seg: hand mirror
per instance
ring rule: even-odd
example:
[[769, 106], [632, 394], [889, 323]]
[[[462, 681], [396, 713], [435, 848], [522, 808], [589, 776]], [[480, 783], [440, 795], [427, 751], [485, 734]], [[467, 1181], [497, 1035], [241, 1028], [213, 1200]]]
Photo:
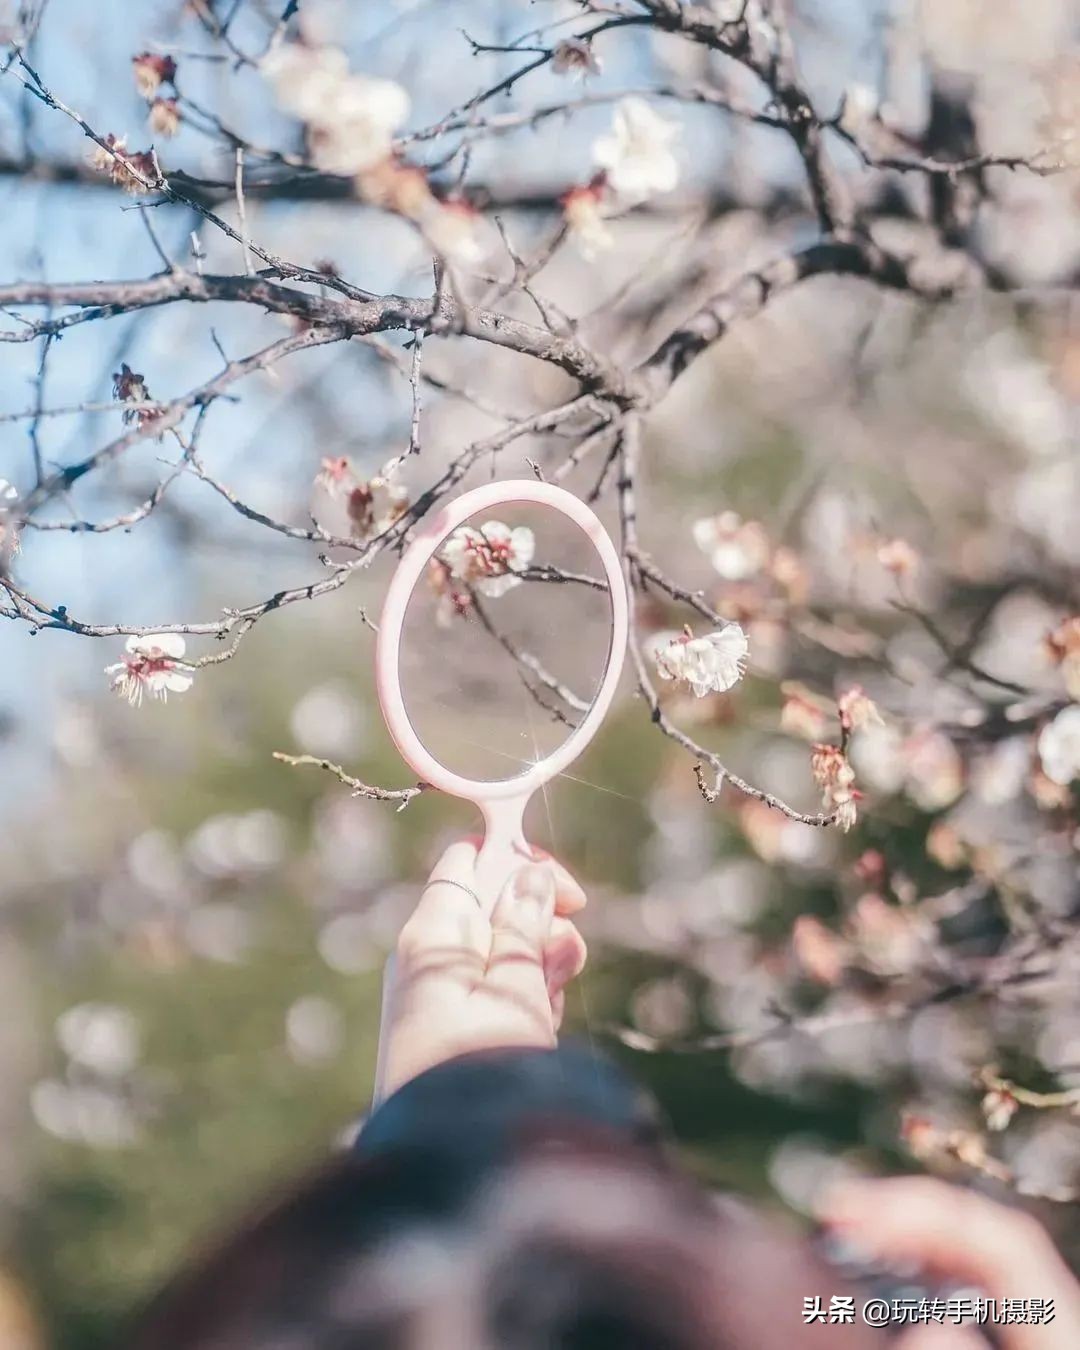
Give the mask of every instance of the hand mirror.
[[511, 873], [533, 856], [524, 834], [524, 812], [531, 797], [572, 763], [595, 735], [611, 703], [620, 675], [628, 632], [628, 601], [619, 556], [600, 520], [579, 498], [556, 486], [533, 480], [495, 482], [464, 494], [424, 521], [416, 530], [389, 586], [381, 616], [376, 651], [377, 688], [387, 726], [400, 754], [426, 785], [475, 803], [484, 818], [485, 837], [477, 862], [478, 891], [490, 908]]

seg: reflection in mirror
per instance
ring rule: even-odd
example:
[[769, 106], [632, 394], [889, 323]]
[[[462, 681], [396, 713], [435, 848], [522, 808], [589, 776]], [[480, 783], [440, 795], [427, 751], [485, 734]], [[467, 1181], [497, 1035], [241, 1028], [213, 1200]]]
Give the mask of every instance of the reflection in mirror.
[[446, 768], [473, 781], [499, 781], [515, 777], [557, 750], [584, 718], [602, 683], [610, 652], [612, 613], [610, 592], [598, 553], [584, 532], [563, 513], [537, 504], [507, 503], [469, 518], [440, 544], [410, 598], [402, 630], [399, 671], [406, 712], [419, 739]]

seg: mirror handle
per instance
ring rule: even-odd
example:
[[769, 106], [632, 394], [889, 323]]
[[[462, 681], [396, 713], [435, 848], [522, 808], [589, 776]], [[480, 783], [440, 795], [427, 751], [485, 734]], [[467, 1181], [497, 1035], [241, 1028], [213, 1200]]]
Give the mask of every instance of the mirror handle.
[[522, 866], [533, 860], [533, 854], [523, 835], [523, 817], [528, 795], [511, 798], [491, 800], [480, 803], [485, 822], [485, 837], [477, 858], [475, 876], [484, 914], [489, 918], [509, 877]]
[[[523, 818], [528, 795], [486, 802], [482, 806], [485, 822], [485, 837], [477, 857], [475, 876], [477, 893], [485, 918], [489, 918], [508, 879], [517, 869], [533, 860], [533, 854], [523, 835]], [[387, 1031], [391, 1021], [395, 991], [395, 957], [392, 953], [387, 959], [383, 973], [379, 1039], [372, 1105], [373, 1110], [385, 1097], [385, 1062]]]

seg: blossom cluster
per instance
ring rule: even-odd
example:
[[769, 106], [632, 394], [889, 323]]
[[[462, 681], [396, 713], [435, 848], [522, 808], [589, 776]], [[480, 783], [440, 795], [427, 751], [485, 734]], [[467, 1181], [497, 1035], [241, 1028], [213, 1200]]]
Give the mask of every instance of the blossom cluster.
[[408, 93], [394, 81], [350, 72], [346, 52], [332, 46], [314, 47], [298, 43], [280, 43], [260, 63], [280, 106], [300, 119], [307, 127], [312, 159], [324, 173], [353, 178], [361, 195], [373, 204], [393, 211], [414, 223], [432, 249], [446, 260], [462, 265], [476, 262], [482, 252], [477, 236], [478, 215], [464, 198], [440, 198], [434, 193], [423, 170], [404, 161], [394, 151], [394, 137], [410, 113]]
[[646, 201], [653, 196], [670, 192], [678, 185], [679, 163], [674, 147], [680, 133], [679, 125], [660, 116], [641, 97], [633, 96], [622, 99], [615, 108], [611, 130], [593, 143], [593, 159], [598, 171], [588, 183], [570, 188], [561, 199], [565, 220], [583, 255], [588, 259], [613, 246], [614, 239], [606, 223], [608, 216]]
[[127, 150], [127, 138], [110, 133], [89, 153], [88, 160], [90, 167], [133, 196], [143, 195], [151, 191], [161, 178], [160, 168], [152, 148], [146, 151], [136, 152]]
[[[122, 403], [141, 405], [151, 402], [145, 378], [142, 374], [132, 370], [127, 363], [123, 361], [119, 371], [113, 374], [113, 396]], [[140, 426], [153, 420], [158, 414], [154, 407], [137, 406], [126, 408], [123, 413], [124, 424], [135, 424]]]
[[[401, 518], [409, 504], [408, 493], [397, 477], [402, 458], [397, 457], [386, 462], [378, 472], [369, 479], [361, 478], [348, 456], [325, 458], [315, 479], [317, 498], [313, 512], [318, 522], [333, 533], [348, 534], [361, 543], [365, 543], [382, 534]], [[338, 525], [343, 511], [345, 524]]]
[[442, 627], [448, 626], [456, 616], [465, 617], [471, 608], [474, 593], [490, 598], [499, 598], [520, 584], [535, 555], [535, 537], [532, 530], [523, 526], [511, 527], [502, 521], [491, 520], [478, 527], [466, 525], [453, 531], [428, 566], [428, 581], [438, 601], [435, 613], [436, 621]]
[[529, 567], [535, 554], [535, 538], [532, 530], [523, 526], [511, 527], [501, 521], [491, 520], [477, 528], [466, 525], [454, 530], [440, 549], [440, 558], [447, 568], [452, 580], [473, 588], [479, 593], [490, 598], [499, 598], [521, 583], [521, 573]]
[[127, 640], [123, 659], [106, 667], [104, 672], [111, 676], [111, 688], [134, 707], [140, 705], [145, 694], [164, 703], [170, 693], [185, 693], [193, 684], [193, 676], [184, 660], [186, 645], [184, 638], [175, 633], [132, 635]]
[[837, 825], [846, 833], [855, 824], [857, 817], [859, 793], [854, 787], [855, 773], [844, 751], [839, 747], [825, 743], [819, 743], [812, 748], [811, 769], [815, 781], [822, 790], [824, 810], [835, 813]]
[[345, 52], [335, 47], [312, 47], [297, 43], [281, 43], [263, 58], [261, 68], [271, 84], [280, 107], [300, 118], [309, 129], [313, 158], [318, 168], [327, 173], [351, 176], [371, 168], [389, 156], [394, 134], [408, 115], [410, 104], [406, 91], [393, 81], [351, 73]]
[[[150, 127], [156, 134], [168, 137], [176, 135], [182, 121], [176, 88], [177, 66], [175, 59], [169, 55], [145, 51], [132, 58], [133, 75], [138, 93], [149, 103], [148, 118]], [[172, 94], [161, 92], [166, 85], [172, 86]]]
[[663, 632], [653, 635], [649, 648], [659, 676], [665, 680], [686, 682], [697, 699], [712, 693], [724, 693], [733, 688], [743, 675], [748, 657], [747, 636], [737, 623], [729, 623], [705, 635], [695, 636], [689, 625], [680, 633]]
[[[804, 564], [792, 548], [773, 543], [763, 525], [759, 521], [745, 519], [733, 510], [727, 509], [716, 514], [694, 520], [691, 529], [691, 536], [718, 576], [726, 583], [749, 584], [774, 583], [792, 602], [804, 600], [808, 584]], [[735, 587], [727, 587], [727, 595], [740, 595]]]

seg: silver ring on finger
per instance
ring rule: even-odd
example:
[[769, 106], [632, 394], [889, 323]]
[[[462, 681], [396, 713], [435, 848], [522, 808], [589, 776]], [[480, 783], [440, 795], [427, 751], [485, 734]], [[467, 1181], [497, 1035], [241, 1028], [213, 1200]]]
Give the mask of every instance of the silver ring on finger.
[[443, 885], [455, 887], [463, 891], [470, 896], [476, 903], [479, 908], [482, 912], [484, 907], [480, 898], [475, 891], [466, 884], [457, 880], [434, 878], [424, 888], [424, 892], [437, 885]]

